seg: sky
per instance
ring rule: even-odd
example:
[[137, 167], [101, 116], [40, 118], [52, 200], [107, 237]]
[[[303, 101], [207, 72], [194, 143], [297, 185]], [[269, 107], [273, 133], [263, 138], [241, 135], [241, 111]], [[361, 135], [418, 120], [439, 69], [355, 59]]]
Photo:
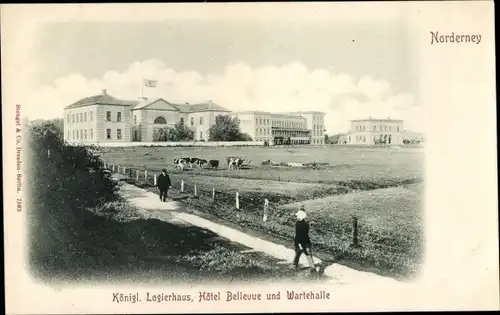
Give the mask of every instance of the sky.
[[419, 85], [417, 52], [413, 45], [411, 32], [403, 19], [391, 21], [341, 21], [334, 19], [211, 19], [174, 18], [146, 21], [80, 21], [72, 20], [40, 23], [36, 30], [29, 59], [31, 72], [25, 95], [24, 112], [30, 119], [62, 117], [64, 107], [84, 97], [99, 94], [103, 88], [112, 96], [123, 99], [137, 99], [141, 94], [142, 78], [159, 81], [156, 88], [143, 88], [146, 97], [161, 97], [166, 100], [191, 102], [211, 100], [231, 110], [262, 110], [278, 112], [301, 110], [318, 110], [326, 113], [325, 120], [327, 133], [331, 134], [347, 132], [350, 120], [370, 117], [404, 119], [406, 128], [415, 131], [422, 130], [422, 108], [418, 100]]

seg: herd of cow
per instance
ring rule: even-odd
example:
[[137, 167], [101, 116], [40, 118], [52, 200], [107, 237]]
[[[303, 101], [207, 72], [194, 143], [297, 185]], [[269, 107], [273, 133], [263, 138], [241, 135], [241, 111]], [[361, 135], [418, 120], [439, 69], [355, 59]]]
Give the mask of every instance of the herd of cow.
[[[218, 169], [220, 162], [219, 160], [208, 160], [204, 159], [187, 157], [188, 158], [180, 158], [174, 159], [175, 168], [181, 170], [181, 171], [188, 167], [191, 169], [193, 168], [193, 165], [198, 166], [201, 170], [205, 167], [214, 170]], [[250, 160], [246, 160], [240, 157], [227, 157], [226, 160], [229, 169], [240, 169], [244, 165], [249, 165], [253, 162]]]

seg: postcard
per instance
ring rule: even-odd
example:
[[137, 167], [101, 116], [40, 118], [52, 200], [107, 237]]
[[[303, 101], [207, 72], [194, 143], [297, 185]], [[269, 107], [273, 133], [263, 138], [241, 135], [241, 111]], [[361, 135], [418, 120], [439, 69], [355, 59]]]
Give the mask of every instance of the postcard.
[[6, 314], [341, 312], [436, 310], [499, 310], [499, 291], [494, 4], [490, 1], [424, 2], [109, 4], [10, 4], [1, 6], [5, 288]]

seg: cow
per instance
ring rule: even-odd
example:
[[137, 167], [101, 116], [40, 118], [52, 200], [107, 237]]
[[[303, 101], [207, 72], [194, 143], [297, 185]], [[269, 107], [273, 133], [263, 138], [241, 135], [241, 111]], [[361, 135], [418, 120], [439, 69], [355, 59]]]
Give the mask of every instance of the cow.
[[208, 163], [208, 167], [212, 169], [213, 170], [217, 169], [219, 165], [219, 160], [210, 160]]
[[227, 165], [228, 165], [228, 169], [231, 169], [231, 165], [232, 167], [234, 160], [237, 158], [235, 157], [226, 157]]
[[174, 159], [175, 168], [181, 170], [181, 172], [184, 168], [184, 166], [186, 162], [184, 159]]
[[236, 157], [228, 157], [226, 158], [228, 165], [228, 169], [231, 169], [236, 167], [238, 163], [236, 162], [242, 158]]
[[191, 170], [193, 168], [193, 164], [197, 162], [200, 159], [196, 158], [188, 157], [184, 157], [183, 159], [187, 165], [188, 163], [190, 167]]
[[203, 159], [199, 159], [195, 162], [198, 166], [199, 165], [200, 168], [203, 169], [203, 165], [206, 164], [207, 164], [207, 160]]
[[[243, 164], [245, 163], [245, 159], [237, 157], [236, 158], [232, 157], [234, 158], [230, 158], [228, 165], [228, 169], [237, 168], [235, 169], [240, 169]], [[247, 161], [246, 165], [247, 164], [251, 164], [251, 161]]]

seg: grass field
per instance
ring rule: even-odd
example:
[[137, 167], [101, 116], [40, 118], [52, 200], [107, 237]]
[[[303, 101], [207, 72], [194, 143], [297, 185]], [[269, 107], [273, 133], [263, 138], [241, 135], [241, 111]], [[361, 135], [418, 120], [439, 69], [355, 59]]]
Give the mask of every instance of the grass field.
[[[419, 149], [326, 147], [296, 147], [290, 148], [258, 147], [182, 148], [137, 147], [133, 148], [104, 148], [100, 150], [101, 157], [105, 162], [149, 172], [158, 172], [163, 168], [168, 168], [173, 184], [172, 196], [180, 196], [180, 180], [184, 181], [186, 192], [192, 196], [195, 184], [199, 198], [187, 198], [185, 202], [230, 222], [291, 240], [293, 236], [294, 213], [302, 203], [310, 216], [313, 226], [311, 236], [317, 249], [337, 255], [346, 261], [379, 271], [384, 274], [399, 277], [415, 276], [418, 272], [421, 260], [423, 234], [422, 230], [421, 205], [423, 190], [423, 151]], [[195, 157], [207, 159], [220, 159], [221, 170], [201, 170], [197, 168], [183, 172], [174, 170], [173, 159], [180, 157]], [[252, 169], [226, 170], [225, 156], [240, 156], [253, 161]], [[274, 162], [329, 163], [316, 169], [307, 168], [262, 166], [260, 162], [269, 159]], [[351, 248], [351, 214], [359, 218], [359, 238], [362, 248]], [[264, 197], [270, 201], [270, 216], [267, 222], [261, 222]], [[235, 211], [235, 191], [240, 192], [240, 211]], [[217, 191], [215, 203], [210, 197], [213, 187]]]

